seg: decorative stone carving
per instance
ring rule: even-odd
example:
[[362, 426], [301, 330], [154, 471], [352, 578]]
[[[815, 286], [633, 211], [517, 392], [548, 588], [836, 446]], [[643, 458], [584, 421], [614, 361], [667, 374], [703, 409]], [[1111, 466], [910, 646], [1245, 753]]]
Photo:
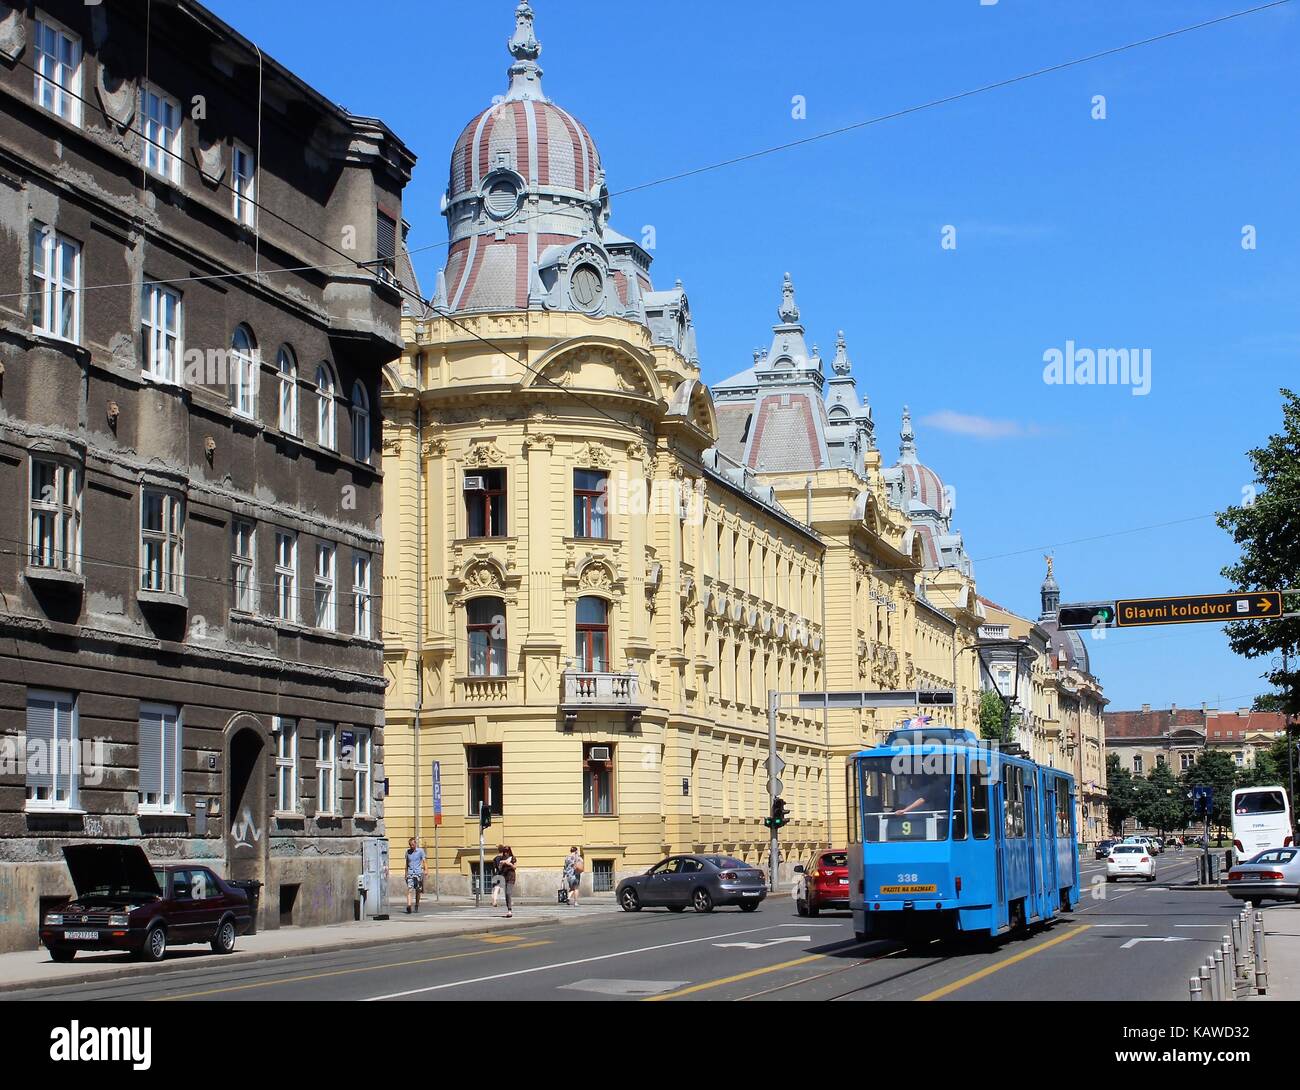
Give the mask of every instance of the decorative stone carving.
[[503, 585], [500, 574], [492, 564], [479, 562], [474, 564], [467, 570], [465, 580], [467, 587], [482, 589], [501, 589]]
[[101, 62], [97, 69], [96, 86], [96, 94], [106, 117], [124, 134], [130, 129], [135, 116], [138, 98], [135, 84], [114, 74], [110, 69], [108, 62], [101, 56]]
[[223, 144], [219, 141], [211, 141], [204, 139], [192, 147], [193, 156], [201, 177], [210, 188], [217, 188], [226, 172], [223, 150]]
[[586, 589], [609, 590], [613, 583], [613, 575], [609, 568], [602, 562], [594, 562], [587, 565], [583, 570], [579, 579], [579, 586]]
[[0, 3], [0, 57], [8, 63], [16, 61], [26, 46], [26, 33], [23, 12], [5, 3]]
[[607, 469], [611, 467], [612, 461], [608, 452], [598, 444], [589, 442], [580, 449], [573, 463], [578, 466], [588, 466], [600, 469]]
[[447, 443], [444, 437], [438, 436], [434, 436], [425, 439], [422, 450], [424, 457], [439, 457], [445, 454], [447, 449]]
[[556, 437], [551, 434], [531, 434], [524, 437], [523, 444], [527, 452], [536, 449], [548, 451], [553, 451], [556, 443]]
[[637, 440], [627, 443], [626, 452], [628, 458], [642, 460], [646, 459], [647, 455], [647, 451], [645, 445]]
[[463, 460], [465, 465], [471, 467], [496, 466], [504, 465], [506, 458], [493, 441], [480, 441], [473, 444]]

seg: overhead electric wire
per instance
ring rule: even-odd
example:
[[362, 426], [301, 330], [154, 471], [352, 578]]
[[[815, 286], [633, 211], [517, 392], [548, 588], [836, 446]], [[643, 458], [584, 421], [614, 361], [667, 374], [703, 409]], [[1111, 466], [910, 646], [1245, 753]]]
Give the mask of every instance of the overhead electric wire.
[[[1061, 62], [829, 130], [640, 183], [611, 192], [610, 197], [626, 195], [757, 159], [986, 93], [1084, 64], [1293, 3], [1295, 0], [1270, 0], [1270, 2], [1220, 16]], [[365, 263], [350, 257], [346, 263], [313, 265], [281, 270], [261, 270], [262, 275], [277, 272], [321, 270]], [[243, 271], [202, 277], [186, 277], [157, 281], [164, 284], [255, 275], [255, 271]], [[289, 224], [328, 248], [342, 255], [342, 251], [267, 208], [275, 218]], [[450, 242], [436, 242], [405, 250], [407, 255], [445, 248]], [[134, 286], [130, 283], [83, 285], [83, 290]], [[0, 299], [27, 295], [31, 292], [0, 294]], [[539, 217], [544, 213], [530, 213], [520, 218], [520, 222]], [[84, 103], [90, 100], [64, 92]], [[24, 62], [17, 63], [36, 71]]]

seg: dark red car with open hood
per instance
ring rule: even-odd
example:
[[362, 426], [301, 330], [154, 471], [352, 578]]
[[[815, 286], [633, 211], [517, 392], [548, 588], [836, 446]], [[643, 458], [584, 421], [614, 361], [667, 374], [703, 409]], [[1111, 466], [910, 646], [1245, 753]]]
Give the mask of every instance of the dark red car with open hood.
[[252, 920], [246, 891], [230, 885], [205, 866], [186, 863], [151, 864], [138, 844], [82, 844], [62, 848], [77, 895], [70, 903], [45, 913], [39, 935], [54, 961], [71, 961], [79, 950], [120, 950], [154, 961], [162, 960], [169, 945], [208, 942], [216, 953], [228, 953], [234, 948], [236, 936], [248, 930]]

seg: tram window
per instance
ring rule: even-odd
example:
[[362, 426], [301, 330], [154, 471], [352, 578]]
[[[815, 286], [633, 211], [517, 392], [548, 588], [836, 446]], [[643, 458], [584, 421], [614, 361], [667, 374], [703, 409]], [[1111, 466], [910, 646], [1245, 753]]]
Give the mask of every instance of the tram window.
[[1058, 776], [1056, 789], [1057, 831], [1059, 838], [1069, 838], [1071, 834], [1070, 823], [1071, 825], [1069, 781]]
[[858, 766], [856, 761], [851, 759], [847, 762], [846, 772], [847, 826], [849, 830], [849, 843], [861, 843], [858, 785]]
[[950, 801], [952, 777], [940, 758], [924, 759], [918, 755], [914, 761], [915, 771], [896, 771], [893, 758], [862, 758], [862, 839], [869, 843], [905, 841], [946, 841], [949, 837], [951, 808]]
[[1025, 807], [1023, 769], [1018, 766], [1010, 765], [1005, 768], [1003, 777], [1005, 784], [1005, 834], [1007, 838], [1023, 838], [1025, 834]]
[[983, 840], [988, 839], [990, 835], [989, 798], [989, 769], [987, 764], [979, 762], [972, 764], [970, 786], [971, 818], [971, 829], [974, 839]]
[[952, 804], [952, 840], [967, 840], [966, 799], [966, 759], [964, 754], [958, 754], [955, 759]]

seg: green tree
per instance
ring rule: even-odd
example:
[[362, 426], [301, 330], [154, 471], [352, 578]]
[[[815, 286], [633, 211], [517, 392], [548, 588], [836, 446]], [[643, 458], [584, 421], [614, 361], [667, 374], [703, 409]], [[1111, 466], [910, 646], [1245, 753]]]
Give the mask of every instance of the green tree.
[[[1241, 590], [1281, 589], [1300, 586], [1300, 397], [1286, 388], [1281, 389], [1283, 417], [1281, 433], [1269, 436], [1265, 446], [1247, 452], [1254, 471], [1253, 491], [1242, 505], [1230, 507], [1216, 516], [1220, 527], [1230, 532], [1241, 551], [1238, 561], [1222, 569], [1222, 574]], [[1226, 628], [1232, 650], [1250, 660], [1300, 646], [1300, 618], [1236, 622]], [[1277, 658], [1263, 677], [1280, 692], [1281, 710], [1300, 714], [1300, 656], [1293, 656], [1286, 671]]]
[[1213, 798], [1211, 820], [1220, 830], [1228, 823], [1232, 791], [1236, 785], [1238, 770], [1232, 758], [1225, 752], [1213, 750], [1203, 750], [1197, 761], [1182, 777], [1185, 788], [1203, 785], [1213, 787]]
[[1182, 786], [1170, 768], [1165, 764], [1158, 764], [1145, 780], [1136, 781], [1138, 798], [1137, 817], [1142, 827], [1155, 829], [1161, 836], [1173, 830], [1185, 828], [1190, 809], [1186, 799], [1186, 788]]
[[1256, 696], [1252, 704], [1252, 710], [1270, 712], [1282, 710], [1283, 695], [1279, 693], [1268, 693]]
[[980, 695], [979, 720], [981, 738], [1005, 743], [1004, 719], [1005, 713], [1003, 700], [997, 692], [990, 690], [983, 690]]
[[1110, 753], [1107, 757], [1107, 803], [1110, 826], [1113, 832], [1119, 833], [1125, 820], [1134, 815], [1138, 801], [1136, 789], [1132, 775], [1128, 769], [1121, 766], [1118, 754]]

